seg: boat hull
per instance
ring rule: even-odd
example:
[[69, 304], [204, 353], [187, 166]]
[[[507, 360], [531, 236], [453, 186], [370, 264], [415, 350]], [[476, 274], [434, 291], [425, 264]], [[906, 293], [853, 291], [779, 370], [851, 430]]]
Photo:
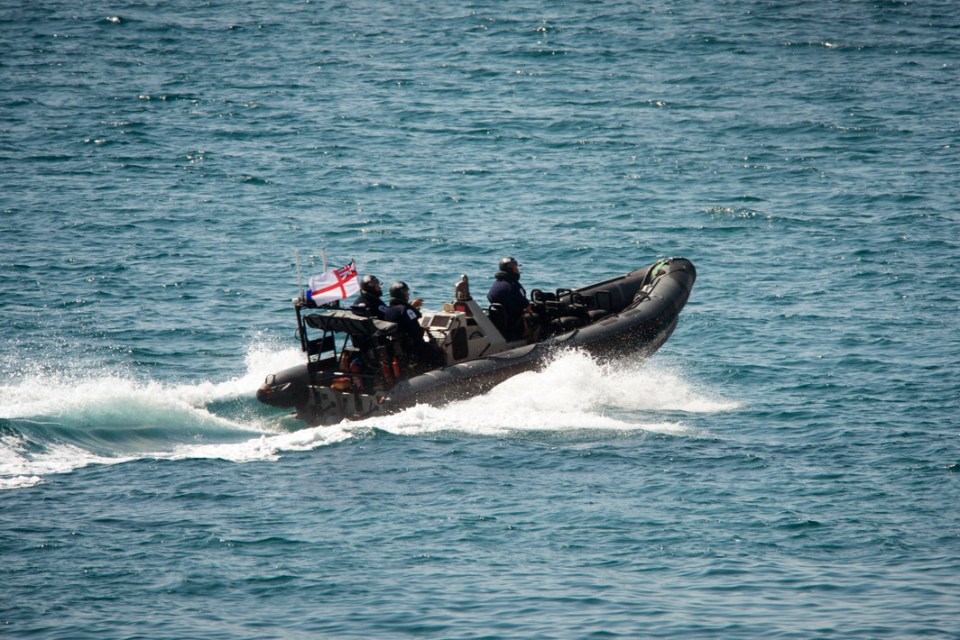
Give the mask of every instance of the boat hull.
[[[539, 368], [559, 351], [566, 349], [581, 349], [600, 359], [629, 355], [644, 359], [658, 350], [674, 331], [681, 311], [687, 302], [696, 278], [696, 271], [689, 259], [673, 258], [588, 287], [575, 290], [559, 290], [552, 303], [564, 308], [588, 305], [596, 319], [565, 331], [557, 331], [545, 340], [508, 349], [495, 354], [437, 368], [401, 380], [375, 393], [340, 392], [329, 385], [316, 383], [317, 377], [307, 363], [271, 375], [257, 393], [258, 400], [267, 404], [295, 408], [299, 418], [309, 424], [328, 424], [398, 411], [419, 404], [438, 406], [484, 393], [513, 376]], [[531, 292], [536, 301], [538, 292]]]

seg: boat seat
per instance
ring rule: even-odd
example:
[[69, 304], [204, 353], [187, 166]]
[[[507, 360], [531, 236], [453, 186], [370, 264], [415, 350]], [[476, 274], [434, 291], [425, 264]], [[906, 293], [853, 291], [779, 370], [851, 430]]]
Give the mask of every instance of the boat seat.
[[583, 323], [580, 318], [573, 316], [563, 316], [552, 321], [551, 324], [556, 332], [566, 332], [581, 326]]
[[606, 313], [610, 313], [623, 308], [626, 304], [619, 288], [615, 287], [614, 288], [597, 290], [591, 295], [585, 298], [584, 302], [592, 308], [591, 315], [591, 319], [595, 319], [592, 315], [594, 310], [602, 311]]
[[533, 289], [531, 292], [531, 300], [535, 302], [549, 302], [557, 300], [557, 295], [552, 292], [546, 292], [539, 289]]
[[588, 319], [591, 323], [596, 321], [604, 317], [609, 314], [609, 311], [604, 309], [595, 309], [587, 312]]

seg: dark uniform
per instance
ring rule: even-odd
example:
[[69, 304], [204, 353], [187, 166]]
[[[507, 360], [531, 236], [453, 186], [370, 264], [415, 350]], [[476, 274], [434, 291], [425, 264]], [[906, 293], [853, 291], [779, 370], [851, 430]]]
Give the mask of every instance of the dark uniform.
[[508, 340], [518, 339], [524, 336], [527, 332], [524, 316], [530, 306], [530, 302], [523, 287], [520, 283], [519, 265], [515, 259], [509, 256], [502, 259], [499, 266], [500, 270], [495, 275], [495, 281], [488, 291], [487, 298], [491, 304], [500, 304], [506, 312], [506, 333], [504, 337]]
[[384, 320], [387, 306], [381, 299], [382, 292], [380, 283], [376, 276], [368, 275], [363, 278], [361, 285], [361, 293], [350, 308], [352, 312], [358, 315]]
[[421, 365], [432, 365], [442, 363], [442, 358], [435, 344], [424, 339], [425, 330], [420, 325], [421, 311], [409, 303], [409, 288], [402, 280], [391, 284], [390, 293], [390, 305], [386, 308], [384, 320], [398, 324], [398, 333], [403, 343], [405, 350], [415, 358]]

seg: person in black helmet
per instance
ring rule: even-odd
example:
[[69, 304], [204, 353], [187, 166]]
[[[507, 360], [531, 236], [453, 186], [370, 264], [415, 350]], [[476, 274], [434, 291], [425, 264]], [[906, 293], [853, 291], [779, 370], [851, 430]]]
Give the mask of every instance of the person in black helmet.
[[398, 324], [398, 330], [407, 352], [413, 355], [420, 364], [431, 365], [438, 363], [439, 351], [432, 342], [427, 342], [424, 338], [424, 330], [420, 325], [422, 297], [409, 301], [409, 287], [404, 281], [396, 281], [391, 286], [389, 292], [389, 305], [386, 310], [384, 319]]
[[532, 327], [532, 306], [520, 281], [520, 266], [515, 258], [507, 256], [500, 260], [499, 269], [495, 276], [495, 281], [488, 291], [487, 298], [491, 304], [500, 304], [506, 312], [507, 341], [530, 336]]
[[380, 281], [376, 276], [369, 274], [363, 277], [360, 287], [361, 293], [350, 308], [355, 314], [382, 320], [384, 319], [387, 307], [381, 299], [382, 291]]

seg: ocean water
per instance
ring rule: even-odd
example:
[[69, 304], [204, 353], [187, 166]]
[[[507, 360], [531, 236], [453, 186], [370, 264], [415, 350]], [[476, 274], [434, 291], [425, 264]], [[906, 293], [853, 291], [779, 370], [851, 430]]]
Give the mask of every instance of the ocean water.
[[[960, 14], [949, 1], [726, 1], [430, 3], [119, 0], [111, 3], [0, 1], [0, 636], [7, 638], [960, 638], [960, 146]], [[407, 281], [429, 307], [448, 301], [462, 272], [482, 294], [502, 254], [518, 256], [527, 289], [583, 285], [677, 254], [695, 262], [699, 279], [674, 335], [652, 359], [599, 362], [573, 351], [469, 401], [329, 427], [308, 428], [253, 398], [265, 374], [299, 362], [292, 305], [300, 279], [321, 270], [323, 249], [332, 263], [355, 258], [362, 272]]]

